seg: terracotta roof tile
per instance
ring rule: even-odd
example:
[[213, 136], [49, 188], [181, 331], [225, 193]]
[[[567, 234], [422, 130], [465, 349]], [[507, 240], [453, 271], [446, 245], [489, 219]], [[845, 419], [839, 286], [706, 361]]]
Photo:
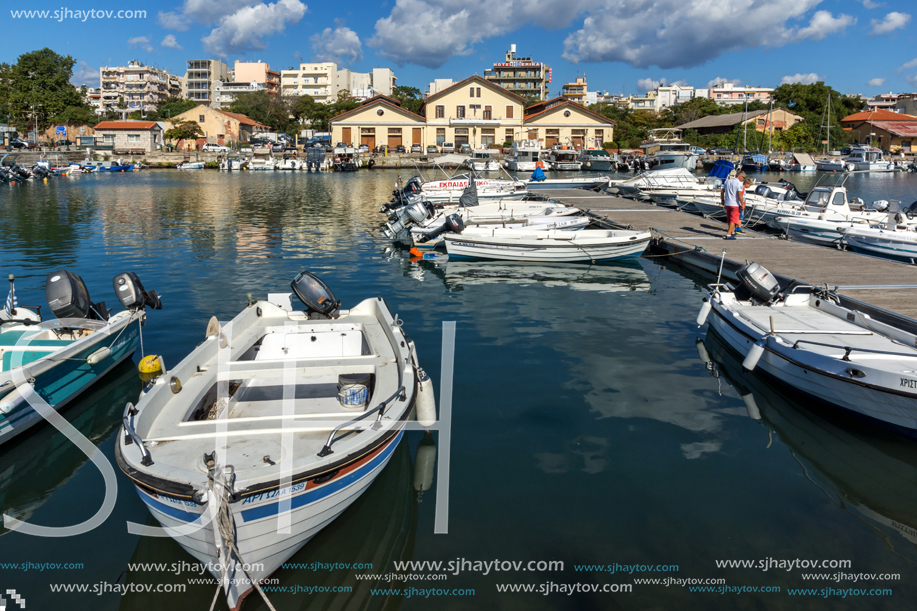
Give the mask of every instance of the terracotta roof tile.
[[116, 129], [149, 129], [157, 125], [157, 122], [153, 121], [102, 121], [94, 127], [95, 130]]

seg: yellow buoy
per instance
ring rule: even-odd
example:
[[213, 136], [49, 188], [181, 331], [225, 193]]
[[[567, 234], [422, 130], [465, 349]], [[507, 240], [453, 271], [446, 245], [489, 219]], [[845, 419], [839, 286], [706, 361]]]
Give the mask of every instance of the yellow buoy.
[[141, 374], [154, 374], [161, 373], [162, 367], [160, 357], [156, 355], [149, 355], [143, 358], [142, 358], [139, 364], [138, 369]]

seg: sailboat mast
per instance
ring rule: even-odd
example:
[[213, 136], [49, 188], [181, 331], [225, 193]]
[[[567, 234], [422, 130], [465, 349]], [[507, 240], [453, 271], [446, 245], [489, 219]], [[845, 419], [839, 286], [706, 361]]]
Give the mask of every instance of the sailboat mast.
[[748, 152], [747, 145], [747, 96], [745, 99], [745, 107], [743, 117], [743, 142], [744, 152]]
[[827, 115], [827, 148], [826, 153], [830, 153], [830, 115], [830, 91], [828, 92], [827, 109], [826, 111]]
[[773, 123], [773, 99], [771, 96], [770, 101], [770, 107], [768, 115], [768, 123], [770, 124], [770, 128], [768, 146], [768, 154], [770, 154], [772, 149]]

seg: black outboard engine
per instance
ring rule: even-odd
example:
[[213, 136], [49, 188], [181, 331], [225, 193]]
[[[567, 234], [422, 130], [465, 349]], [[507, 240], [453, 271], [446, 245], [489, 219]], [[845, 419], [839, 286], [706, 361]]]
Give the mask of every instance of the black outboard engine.
[[46, 178], [52, 175], [52, 174], [48, 169], [43, 166], [37, 164], [32, 167], [31, 172], [34, 175], [40, 178]]
[[12, 172], [20, 178], [24, 180], [32, 177], [32, 174], [27, 170], [15, 164], [12, 168]]
[[319, 318], [331, 318], [336, 311], [340, 308], [341, 302], [335, 298], [330, 288], [315, 275], [307, 271], [302, 271], [291, 283], [291, 287], [295, 295], [306, 307], [306, 313]]
[[134, 311], [143, 309], [148, 306], [156, 310], [162, 309], [162, 304], [160, 299], [155, 290], [146, 291], [136, 273], [132, 272], [126, 272], [116, 275], [113, 279], [113, 284], [116, 295], [123, 306], [128, 310]]
[[61, 270], [48, 275], [46, 279], [46, 299], [52, 312], [58, 319], [72, 318], [108, 320], [108, 312], [103, 302], [92, 304], [89, 293], [81, 277], [66, 270]]
[[770, 303], [775, 300], [780, 291], [780, 287], [778, 282], [774, 276], [767, 270], [756, 263], [752, 262], [739, 269], [736, 273], [743, 286], [751, 292], [753, 296], [765, 303]]
[[465, 227], [463, 220], [458, 214], [451, 214], [446, 217], [443, 224], [430, 232], [424, 233], [421, 237], [416, 240], [420, 243], [425, 243], [435, 239], [446, 233], [452, 233], [461, 234]]

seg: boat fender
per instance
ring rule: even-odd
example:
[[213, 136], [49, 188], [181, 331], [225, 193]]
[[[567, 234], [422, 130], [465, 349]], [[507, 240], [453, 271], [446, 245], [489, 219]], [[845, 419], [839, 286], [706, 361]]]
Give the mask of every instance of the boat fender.
[[418, 493], [418, 500], [420, 500], [422, 493], [430, 489], [434, 475], [436, 452], [436, 445], [430, 433], [427, 433], [418, 445], [416, 453], [414, 468], [414, 477], [413, 482], [414, 488]]
[[162, 362], [159, 356], [155, 355], [148, 355], [142, 358], [138, 366], [138, 371], [142, 374], [156, 374], [162, 372]]
[[712, 306], [708, 298], [704, 298], [702, 306], [697, 316], [696, 322], [699, 327], [704, 325], [711, 310]]
[[419, 391], [416, 400], [416, 418], [419, 424], [428, 430], [436, 423], [436, 407], [432, 381], [428, 375], [422, 369], [418, 369], [418, 376], [419, 382], [418, 389]]
[[744, 370], [753, 372], [765, 350], [764, 346], [767, 339], [763, 339], [758, 341], [751, 347], [742, 364]]
[[110, 356], [111, 352], [110, 347], [104, 347], [94, 352], [87, 357], [87, 363], [90, 365], [95, 365], [102, 361]]
[[0, 401], [0, 414], [6, 415], [15, 410], [25, 401], [23, 394], [18, 387], [17, 387], [4, 396]]
[[742, 399], [746, 406], [748, 416], [754, 420], [760, 421], [761, 419], [760, 411], [752, 394], [748, 393], [742, 395]]

